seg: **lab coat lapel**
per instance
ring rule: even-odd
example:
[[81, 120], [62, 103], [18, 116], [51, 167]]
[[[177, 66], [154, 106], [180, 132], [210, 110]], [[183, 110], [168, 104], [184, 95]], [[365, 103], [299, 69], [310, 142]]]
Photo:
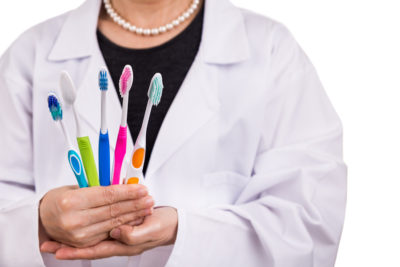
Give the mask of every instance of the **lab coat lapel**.
[[[152, 152], [147, 172], [147, 177], [149, 176], [161, 166], [199, 129], [207, 123], [211, 119], [218, 109], [219, 103], [217, 96], [216, 80], [212, 74], [212, 68], [197, 57], [167, 114], [159, 133]], [[168, 88], [163, 89], [168, 91]]]

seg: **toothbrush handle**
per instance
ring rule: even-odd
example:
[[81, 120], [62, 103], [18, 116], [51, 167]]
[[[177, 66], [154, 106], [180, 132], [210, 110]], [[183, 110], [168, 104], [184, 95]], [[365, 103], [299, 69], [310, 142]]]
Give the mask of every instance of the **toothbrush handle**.
[[102, 134], [100, 130], [99, 143], [99, 171], [100, 183], [102, 186], [106, 186], [110, 185], [110, 153], [109, 138], [108, 131], [106, 134]]
[[98, 175], [94, 158], [91, 145], [90, 140], [88, 136], [84, 136], [86, 137], [78, 137], [77, 140], [79, 148], [81, 154], [84, 167], [87, 176], [88, 182], [90, 187], [95, 186], [100, 186], [99, 182]]
[[126, 152], [127, 136], [127, 127], [124, 127], [120, 126], [120, 127], [117, 139], [114, 157], [114, 165], [113, 180], [113, 184], [119, 184], [120, 182], [120, 175], [121, 169]]
[[143, 184], [144, 180], [143, 172], [139, 171], [131, 175], [124, 180], [124, 183], [127, 184]]
[[74, 150], [72, 149], [68, 151], [68, 160], [72, 170], [75, 175], [80, 188], [87, 187], [89, 187], [88, 186], [85, 175], [82, 162], [80, 157], [78, 153]]
[[131, 160], [124, 183], [129, 184], [142, 184], [144, 180], [143, 172], [142, 172], [145, 159], [145, 149], [141, 147], [140, 147], [136, 149], [135, 149], [133, 154]]

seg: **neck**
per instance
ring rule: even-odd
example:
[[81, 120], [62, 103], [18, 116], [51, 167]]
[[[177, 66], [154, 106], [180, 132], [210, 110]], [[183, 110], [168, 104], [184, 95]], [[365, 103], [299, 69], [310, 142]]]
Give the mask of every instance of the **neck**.
[[167, 23], [179, 16], [192, 4], [192, 0], [110, 0], [113, 6], [117, 13], [128, 21], [132, 24], [137, 25], [144, 28], [149, 28], [158, 27]]

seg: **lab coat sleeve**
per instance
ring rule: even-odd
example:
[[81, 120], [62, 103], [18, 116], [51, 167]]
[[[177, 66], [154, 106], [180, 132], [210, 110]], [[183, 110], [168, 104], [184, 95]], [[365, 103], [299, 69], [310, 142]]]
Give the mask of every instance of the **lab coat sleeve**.
[[[271, 83], [271, 100], [266, 102], [264, 124], [260, 142], [251, 177], [241, 177], [248, 182], [233, 205], [217, 205], [201, 210], [178, 210], [179, 221], [177, 239], [169, 260], [167, 266], [217, 267], [224, 266], [307, 267], [334, 266], [345, 213], [347, 168], [342, 161], [342, 130], [341, 123], [331, 105], [322, 87], [314, 67], [287, 29], [279, 25], [272, 36], [276, 40], [270, 50], [271, 58], [269, 74], [272, 78]], [[229, 172], [221, 174], [230, 176]]]
[[0, 266], [44, 266], [41, 254], [39, 250], [38, 229], [38, 204], [42, 196], [35, 194], [35, 186], [33, 174], [32, 107], [32, 89], [30, 77], [32, 70], [27, 64], [33, 61], [27, 57], [32, 55], [27, 47], [30, 43], [18, 41], [0, 59], [0, 149], [0, 262]]

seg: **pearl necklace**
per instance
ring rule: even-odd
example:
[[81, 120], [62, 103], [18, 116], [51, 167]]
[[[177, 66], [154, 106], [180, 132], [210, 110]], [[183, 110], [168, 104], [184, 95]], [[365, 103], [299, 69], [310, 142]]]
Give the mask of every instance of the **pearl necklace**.
[[138, 27], [133, 25], [128, 22], [118, 14], [114, 9], [111, 4], [111, 0], [103, 0], [106, 11], [113, 21], [125, 29], [137, 34], [142, 35], [148, 36], [152, 35], [153, 36], [161, 34], [171, 30], [177, 27], [192, 15], [199, 6], [200, 0], [194, 0], [189, 8], [180, 16], [176, 19], [169, 23], [163, 26], [156, 28], [149, 29]]

